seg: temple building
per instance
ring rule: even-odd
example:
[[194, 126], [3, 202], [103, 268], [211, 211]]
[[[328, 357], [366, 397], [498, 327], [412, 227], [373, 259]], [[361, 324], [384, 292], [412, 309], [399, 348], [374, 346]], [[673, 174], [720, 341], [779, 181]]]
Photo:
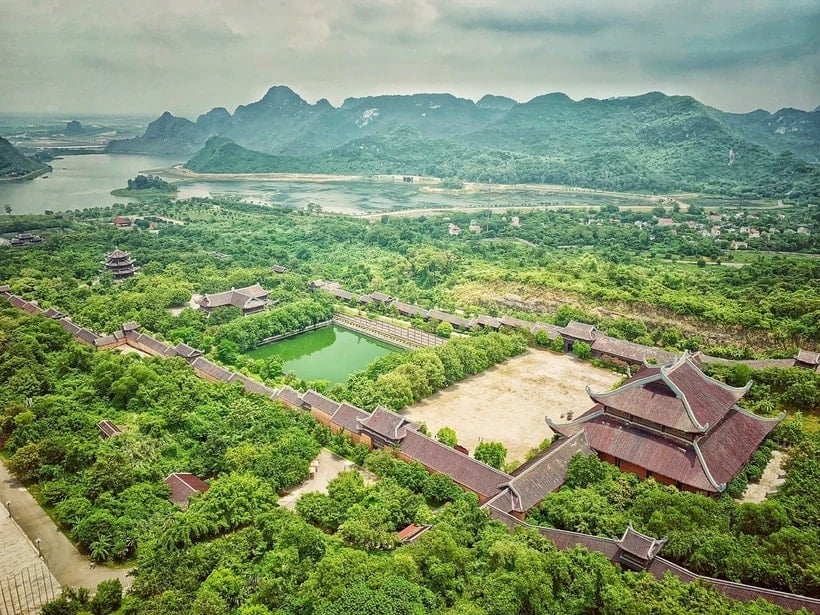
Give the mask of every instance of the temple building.
[[571, 423], [553, 424], [548, 418], [546, 423], [561, 436], [570, 437], [581, 431], [585, 432], [588, 445], [600, 458], [642, 478], [649, 478], [687, 490], [712, 495], [722, 492], [728, 483], [738, 475], [763, 440], [784, 416], [764, 418], [746, 411], [737, 405], [752, 383], [739, 388], [726, 385], [705, 375], [689, 353], [685, 353], [666, 365], [646, 365], [622, 386], [612, 391], [597, 393], [586, 390], [596, 405]]
[[104, 264], [105, 268], [112, 273], [115, 279], [120, 280], [134, 275], [138, 269], [134, 264], [135, 261], [131, 258], [129, 253], [116, 249], [106, 255], [106, 260]]
[[226, 291], [214, 294], [207, 294], [196, 301], [199, 306], [208, 313], [215, 309], [222, 307], [230, 306], [239, 307], [242, 311], [243, 315], [253, 314], [264, 310], [271, 303], [268, 299], [269, 291], [265, 290], [258, 283], [254, 285], [237, 289], [233, 288], [229, 291]]
[[11, 239], [10, 244], [13, 247], [24, 247], [32, 245], [36, 245], [42, 243], [42, 238], [38, 235], [36, 235], [26, 232], [20, 233], [15, 237]]

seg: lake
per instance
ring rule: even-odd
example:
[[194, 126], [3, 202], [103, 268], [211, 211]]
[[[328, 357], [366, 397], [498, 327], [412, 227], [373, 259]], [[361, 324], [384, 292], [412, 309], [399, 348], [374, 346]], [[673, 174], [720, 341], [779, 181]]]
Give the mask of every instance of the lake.
[[12, 204], [14, 214], [43, 214], [45, 210], [60, 211], [109, 206], [127, 201], [127, 199], [110, 195], [111, 190], [125, 187], [128, 179], [135, 177], [138, 173], [168, 167], [181, 161], [177, 159], [152, 156], [101, 154], [67, 156], [50, 161], [53, 171], [28, 182], [0, 182], [0, 204]]
[[275, 354], [282, 358], [285, 372], [292, 372], [298, 377], [305, 380], [328, 380], [332, 384], [344, 382], [351, 374], [362, 370], [375, 359], [393, 352], [403, 352], [401, 349], [375, 339], [367, 337], [343, 328], [331, 325], [323, 328], [259, 347], [245, 354], [254, 359], [263, 359]]

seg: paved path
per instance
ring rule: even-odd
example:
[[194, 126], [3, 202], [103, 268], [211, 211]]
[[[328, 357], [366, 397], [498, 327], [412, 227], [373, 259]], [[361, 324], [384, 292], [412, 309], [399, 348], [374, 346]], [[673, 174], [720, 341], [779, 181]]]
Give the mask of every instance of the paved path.
[[[2, 459], [0, 459], [0, 499], [4, 510], [9, 502], [12, 515], [32, 543], [39, 538], [42, 555], [50, 571], [62, 586], [83, 587], [94, 589], [98, 583], [106, 579], [119, 578], [126, 588], [132, 583], [126, 577], [128, 570], [93, 566], [89, 559], [80, 554], [74, 545], [68, 540], [25, 488], [11, 475]], [[1, 508], [0, 514], [6, 514]]]
[[785, 461], [785, 456], [783, 452], [776, 450], [772, 452], [772, 457], [764, 470], [760, 480], [756, 483], [750, 483], [747, 488], [740, 501], [746, 503], [746, 502], [757, 503], [763, 502], [771, 492], [776, 491], [779, 486], [783, 484], [786, 478], [781, 478]]
[[365, 482], [375, 482], [375, 477], [370, 473], [360, 469], [352, 462], [341, 457], [329, 450], [323, 448], [315, 460], [318, 464], [315, 476], [309, 479], [278, 499], [278, 503], [283, 507], [290, 510], [294, 510], [296, 502], [303, 493], [312, 492], [327, 493], [327, 484], [342, 472], [348, 470], [357, 469], [365, 476]]

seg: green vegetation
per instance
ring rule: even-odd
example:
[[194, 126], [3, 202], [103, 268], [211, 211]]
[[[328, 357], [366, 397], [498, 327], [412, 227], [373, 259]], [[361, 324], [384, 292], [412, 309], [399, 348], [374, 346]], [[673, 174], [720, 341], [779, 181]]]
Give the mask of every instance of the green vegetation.
[[[16, 180], [31, 179], [51, 170], [51, 167], [26, 156], [21, 153], [8, 141], [0, 136], [0, 181], [7, 180]], [[7, 209], [6, 213], [11, 213]]]
[[178, 190], [176, 186], [155, 175], [146, 175], [139, 174], [133, 179], [128, 179], [126, 189], [117, 189], [110, 192], [115, 196], [129, 196], [150, 197], [163, 196], [171, 194], [175, 194]]

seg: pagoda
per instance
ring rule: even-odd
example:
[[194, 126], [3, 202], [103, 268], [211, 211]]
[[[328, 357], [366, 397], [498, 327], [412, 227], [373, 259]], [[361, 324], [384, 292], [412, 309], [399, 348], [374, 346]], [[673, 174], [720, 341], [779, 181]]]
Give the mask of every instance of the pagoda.
[[600, 458], [642, 478], [654, 478], [661, 483], [708, 495], [720, 494], [729, 482], [739, 474], [763, 440], [783, 417], [763, 418], [743, 409], [737, 404], [751, 386], [751, 382], [744, 387], [732, 387], [707, 376], [689, 352], [664, 365], [646, 365], [623, 385], [612, 391], [599, 393], [587, 391], [595, 405], [571, 423], [555, 424], [546, 419], [551, 428], [561, 436], [570, 437], [581, 431], [585, 432], [589, 446]]
[[106, 255], [105, 268], [112, 273], [115, 279], [120, 280], [132, 276], [137, 272], [138, 268], [134, 266], [134, 261], [128, 252], [124, 252], [117, 249]]

